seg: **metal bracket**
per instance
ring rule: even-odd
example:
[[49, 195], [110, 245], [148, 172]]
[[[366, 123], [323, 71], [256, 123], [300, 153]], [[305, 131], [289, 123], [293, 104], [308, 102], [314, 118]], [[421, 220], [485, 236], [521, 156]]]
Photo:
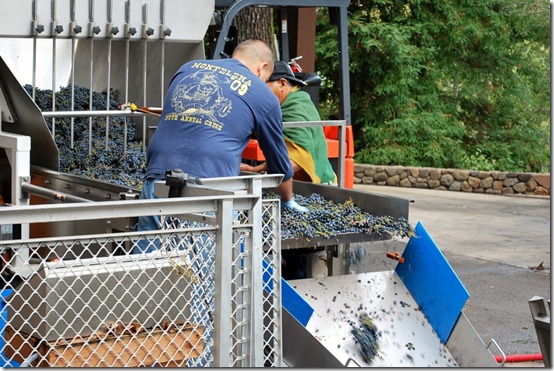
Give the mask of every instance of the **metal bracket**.
[[502, 361], [499, 367], [503, 367], [507, 359], [506, 355], [502, 349], [500, 347], [496, 341], [492, 338], [491, 338], [486, 348], [487, 350], [489, 349], [491, 344], [494, 344], [495, 346], [501, 354], [502, 358]]
[[119, 199], [122, 200], [137, 200], [140, 198], [140, 194], [130, 191], [128, 192], [120, 192], [119, 195]]
[[351, 362], [355, 363], [358, 367], [362, 367], [356, 360], [350, 357], [349, 357], [345, 365], [345, 367], [349, 367], [349, 363]]
[[23, 176], [19, 178], [19, 183], [22, 187], [21, 195], [20, 199], [22, 200], [26, 200], [30, 198], [30, 194], [26, 191], [23, 189], [23, 185], [27, 183], [30, 183], [30, 177], [26, 176]]
[[[2, 82], [0, 80], [0, 126], [2, 122], [14, 123], [17, 119], [15, 114], [11, 106], [11, 102], [6, 98], [6, 94], [5, 89]], [[1, 131], [1, 125], [0, 128]]]
[[551, 366], [551, 337], [550, 308], [550, 300], [548, 300], [548, 308], [543, 297], [535, 296], [529, 300], [529, 304], [534, 325], [545, 367], [550, 368]]
[[170, 187], [168, 197], [171, 198], [175, 197], [179, 197], [181, 193], [181, 189], [187, 185], [190, 182], [201, 185], [202, 183], [200, 179], [189, 175], [185, 173], [180, 169], [175, 169], [171, 170], [166, 170], [166, 185]]

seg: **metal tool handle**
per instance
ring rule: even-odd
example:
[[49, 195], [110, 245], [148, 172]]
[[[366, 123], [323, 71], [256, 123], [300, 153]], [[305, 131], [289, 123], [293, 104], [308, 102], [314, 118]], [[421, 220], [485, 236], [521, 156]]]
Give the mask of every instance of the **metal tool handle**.
[[181, 193], [181, 189], [189, 183], [202, 184], [202, 182], [199, 178], [195, 177], [183, 172], [183, 170], [176, 168], [178, 169], [166, 170], [166, 183], [170, 188], [168, 198], [179, 197]]

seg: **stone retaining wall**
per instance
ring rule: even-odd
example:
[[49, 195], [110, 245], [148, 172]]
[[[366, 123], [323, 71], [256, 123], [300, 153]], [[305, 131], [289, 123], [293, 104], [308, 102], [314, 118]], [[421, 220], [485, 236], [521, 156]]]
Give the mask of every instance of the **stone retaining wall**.
[[449, 169], [406, 167], [400, 166], [380, 166], [358, 164], [354, 165], [354, 184], [369, 184], [393, 186], [423, 188], [468, 192], [494, 194], [531, 194], [545, 196], [550, 195], [550, 174], [505, 172], [497, 171], [480, 171]]

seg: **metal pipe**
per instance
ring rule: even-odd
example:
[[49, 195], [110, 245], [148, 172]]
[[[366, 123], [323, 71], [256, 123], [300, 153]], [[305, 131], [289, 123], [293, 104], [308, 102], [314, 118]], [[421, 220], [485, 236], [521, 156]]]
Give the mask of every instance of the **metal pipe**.
[[32, 18], [33, 18], [32, 22], [33, 26], [33, 52], [32, 75], [32, 98], [34, 102], [36, 95], [36, 79], [37, 57], [37, 41], [38, 33], [37, 10], [37, 0], [33, 0], [32, 5]]
[[[128, 94], [129, 90], [129, 72], [130, 50], [130, 38], [131, 34], [130, 19], [130, 2], [131, 1], [127, 0], [125, 4], [125, 28], [124, 32], [125, 42], [125, 77], [124, 79], [125, 103], [129, 102]], [[125, 120], [124, 125], [124, 157], [127, 153], [127, 120]]]
[[22, 368], [30, 367], [31, 363], [38, 359], [40, 355], [38, 352], [33, 352], [28, 358], [24, 360], [24, 362], [19, 366]]
[[345, 120], [324, 120], [322, 121], [297, 121], [283, 122], [283, 127], [287, 128], [296, 127], [296, 128], [300, 127], [325, 126], [336, 126], [343, 127], [347, 124]]
[[[89, 5], [89, 27], [88, 34], [90, 38], [90, 68], [89, 91], [89, 108], [92, 109], [93, 105], [93, 84], [94, 60], [94, 37], [95, 33], [94, 20], [94, 0], [90, 0]], [[92, 152], [92, 117], [89, 117], [89, 156]]]
[[[148, 4], [143, 4], [142, 13], [142, 19], [143, 23], [142, 26], [143, 48], [143, 100], [145, 107], [147, 104], [147, 68], [147, 40], [148, 32]], [[146, 117], [143, 117], [143, 126], [142, 130], [143, 144], [143, 150], [147, 149], [146, 148], [146, 125], [147, 127]]]
[[165, 86], [165, 40], [165, 17], [166, 5], [165, 0], [162, 0], [161, 5], [161, 23], [160, 28], [161, 48], [161, 69], [160, 83], [161, 93], [160, 106], [163, 106], [164, 102]]
[[93, 201], [83, 198], [67, 194], [62, 193], [28, 183], [23, 183], [21, 186], [22, 191], [40, 196], [49, 199], [62, 202], [93, 202]]
[[101, 117], [108, 116], [112, 117], [131, 116], [143, 116], [147, 115], [147, 113], [136, 111], [131, 111], [131, 109], [126, 109], [124, 110], [114, 110], [106, 111], [108, 110], [88, 111], [67, 111], [47, 112], [43, 112], [43, 117], [47, 118], [54, 117]]
[[[108, 0], [108, 21], [107, 32], [108, 42], [107, 65], [107, 77], [106, 100], [106, 110], [110, 110], [110, 96], [111, 74], [111, 67], [112, 49], [112, 45], [113, 27], [112, 22], [113, 4], [111, 0]], [[108, 151], [109, 149], [109, 130], [110, 121], [109, 116], [106, 116], [105, 142], [105, 150]]]
[[[71, 36], [71, 78], [71, 110], [74, 111], [75, 109], [75, 49], [76, 45], [75, 30], [75, 0], [72, 0], [70, 4]], [[74, 117], [71, 117], [70, 124], [70, 148], [74, 150]]]
[[[51, 74], [52, 80], [52, 111], [56, 111], [56, 68], [57, 70], [56, 61], [57, 63], [56, 54], [57, 49], [56, 44], [57, 39], [56, 34], [56, 0], [52, 0], [51, 7], [51, 25], [52, 47], [52, 76]], [[51, 131], [54, 138], [55, 136], [55, 127], [56, 123], [54, 117], [52, 120], [52, 127]]]
[[544, 356], [540, 353], [534, 353], [532, 354], [520, 354], [506, 355], [505, 358], [501, 355], [498, 355], [494, 356], [496, 361], [499, 363], [504, 361], [505, 362], [523, 362], [538, 361], [542, 361]]

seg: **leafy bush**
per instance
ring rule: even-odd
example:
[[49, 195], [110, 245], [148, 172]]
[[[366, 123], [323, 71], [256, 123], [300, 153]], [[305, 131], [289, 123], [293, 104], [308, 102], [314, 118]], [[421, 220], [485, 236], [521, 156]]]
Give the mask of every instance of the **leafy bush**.
[[[550, 169], [549, 96], [549, 8], [545, 2], [537, 1], [477, 0], [462, 2], [451, 0], [431, 0], [399, 2], [389, 0], [351, 1], [348, 14], [349, 33], [351, 108], [357, 162], [384, 165], [405, 165], [427, 167], [488, 169], [492, 167], [496, 170], [541, 172]], [[336, 26], [331, 25], [326, 9], [318, 9], [316, 39], [317, 69], [322, 78], [320, 111], [324, 118], [336, 117], [339, 105], [339, 64]]]

